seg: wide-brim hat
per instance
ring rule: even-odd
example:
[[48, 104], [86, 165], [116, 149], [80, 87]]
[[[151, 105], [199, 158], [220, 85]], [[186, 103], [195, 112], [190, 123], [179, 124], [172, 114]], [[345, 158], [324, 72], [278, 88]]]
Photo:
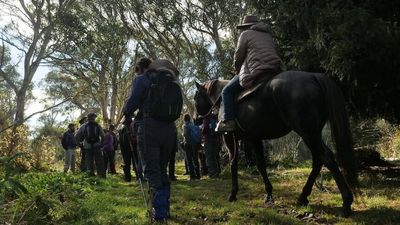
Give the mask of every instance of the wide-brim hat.
[[260, 22], [257, 16], [253, 15], [247, 15], [246, 17], [245, 15], [242, 21], [242, 24], [240, 24], [236, 27], [239, 28], [240, 28], [253, 25], [258, 23], [259, 22]]

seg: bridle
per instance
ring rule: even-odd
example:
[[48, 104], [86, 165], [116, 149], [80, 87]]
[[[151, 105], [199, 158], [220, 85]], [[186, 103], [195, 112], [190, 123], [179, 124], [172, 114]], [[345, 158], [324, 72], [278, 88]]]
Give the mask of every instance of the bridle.
[[[212, 104], [211, 108], [210, 109], [203, 117], [205, 117], [209, 115], [213, 112], [214, 109], [218, 107], [222, 99], [222, 98], [220, 94], [215, 102], [212, 101], [210, 97], [211, 95], [211, 91], [215, 84], [217, 80], [218, 81], [217, 79], [214, 79], [209, 82], [201, 85], [206, 91], [208, 101]], [[200, 93], [198, 89], [198, 94]]]

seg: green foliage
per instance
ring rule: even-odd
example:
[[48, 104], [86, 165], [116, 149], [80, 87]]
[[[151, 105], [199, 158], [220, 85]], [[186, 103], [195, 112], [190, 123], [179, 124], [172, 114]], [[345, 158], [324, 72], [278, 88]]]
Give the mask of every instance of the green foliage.
[[8, 157], [2, 156], [4, 157], [0, 157], [0, 196], [3, 195], [18, 195], [22, 193], [26, 194], [28, 192], [24, 185], [21, 184], [18, 179], [18, 168], [16, 168], [14, 160], [19, 157], [21, 157], [25, 154], [21, 153], [16, 153], [15, 155]]
[[11, 157], [19, 153], [23, 153], [25, 157], [17, 157], [12, 161], [19, 171], [27, 171], [31, 166], [30, 162], [31, 154], [29, 146], [28, 133], [28, 127], [21, 125], [22, 126], [15, 127], [11, 129], [6, 130], [0, 134], [0, 157]]
[[380, 114], [390, 118], [394, 116], [398, 119], [400, 105], [395, 97], [399, 91], [400, 53], [400, 47], [399, 16], [396, 12], [400, 10], [400, 2], [383, 3], [370, 0], [366, 1], [300, 1], [284, 0], [278, 1], [260, 0], [253, 3], [255, 6], [259, 6], [259, 12], [269, 18], [273, 24], [274, 30], [286, 62], [289, 69], [297, 69], [316, 72], [326, 72], [340, 81], [346, 96], [352, 102], [351, 109], [358, 114], [365, 116]]
[[71, 220], [71, 217], [76, 210], [77, 206], [81, 204], [81, 199], [91, 192], [93, 185], [97, 185], [99, 182], [96, 178], [90, 179], [80, 175], [67, 175], [60, 173], [29, 173], [19, 177], [18, 182], [22, 184], [29, 192], [20, 194], [18, 197], [9, 202], [1, 203], [1, 208], [3, 204], [8, 205], [4, 211], [5, 218], [1, 218], [3, 222], [8, 222], [12, 224], [38, 224], [61, 223], [67, 220]]
[[61, 123], [55, 121], [59, 113], [52, 111], [51, 113], [43, 114], [39, 119], [41, 125], [34, 133], [33, 138], [31, 141], [31, 164], [33, 169], [43, 171], [47, 171], [54, 168], [54, 163], [63, 159], [64, 155], [64, 150], [61, 145], [61, 139], [62, 135], [66, 130], [68, 120]]
[[[239, 201], [232, 203], [227, 201], [231, 184], [228, 166], [219, 179], [213, 179], [203, 178], [198, 181], [188, 181], [186, 176], [181, 175], [184, 171], [183, 163], [179, 163], [177, 167], [178, 181], [172, 183], [171, 202], [171, 217], [168, 224], [291, 224], [397, 224], [400, 202], [397, 189], [399, 181], [388, 179], [380, 174], [361, 174], [360, 180], [363, 193], [358, 201], [353, 204], [353, 208], [356, 212], [349, 218], [344, 218], [340, 216], [341, 199], [334, 181], [329, 172], [322, 170], [322, 176], [318, 178], [310, 198], [310, 206], [302, 207], [296, 205], [296, 199], [310, 172], [310, 163], [288, 169], [277, 168], [268, 168], [268, 174], [274, 188], [275, 205], [268, 207], [264, 206], [263, 197], [265, 192], [259, 174], [253, 174], [248, 170], [239, 171], [240, 189], [238, 195]], [[27, 194], [22, 193], [16, 198], [0, 202], [0, 207], [3, 211], [0, 215], [0, 220], [5, 223], [16, 224], [142, 224], [148, 224], [147, 216], [139, 186], [136, 182], [126, 183], [118, 176], [108, 176], [107, 179], [89, 178], [81, 174], [69, 175], [51, 172], [53, 173], [31, 173], [21, 176], [19, 180], [28, 190]], [[310, 218], [303, 215], [314, 214]]]
[[[18, 79], [19, 75], [13, 62], [11, 58], [11, 54], [10, 49], [5, 46], [0, 45], [0, 130], [4, 129], [7, 125], [11, 124], [13, 118], [14, 118], [16, 106], [15, 97], [16, 97], [14, 88], [9, 83], [19, 83]], [[3, 76], [7, 76], [8, 83]]]

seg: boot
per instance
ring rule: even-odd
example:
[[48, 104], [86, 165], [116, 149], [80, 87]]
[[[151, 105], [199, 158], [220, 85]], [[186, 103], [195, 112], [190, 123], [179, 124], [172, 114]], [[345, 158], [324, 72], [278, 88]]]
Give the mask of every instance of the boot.
[[167, 211], [167, 218], [170, 218], [170, 194], [171, 190], [170, 186], [165, 186], [164, 189], [166, 195]]
[[162, 188], [162, 189], [155, 191], [153, 195], [152, 202], [152, 217], [155, 221], [160, 222], [165, 222], [167, 218], [168, 203], [167, 200], [167, 190], [164, 189], [166, 188]]
[[127, 182], [131, 182], [131, 178], [132, 178], [129, 167], [124, 166], [123, 168], [124, 174], [124, 180]]
[[236, 130], [236, 124], [235, 120], [228, 120], [224, 122], [223, 121], [219, 121], [215, 129], [216, 132], [231, 132]]

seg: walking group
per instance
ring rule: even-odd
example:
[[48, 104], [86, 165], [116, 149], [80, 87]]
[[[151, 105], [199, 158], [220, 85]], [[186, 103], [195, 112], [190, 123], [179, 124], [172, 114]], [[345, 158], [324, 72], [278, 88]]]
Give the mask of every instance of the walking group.
[[[131, 181], [130, 170], [134, 170], [141, 185], [147, 184], [149, 196], [149, 208], [150, 218], [156, 221], [166, 221], [170, 214], [170, 200], [171, 186], [170, 181], [176, 179], [174, 172], [175, 156], [178, 146], [177, 130], [175, 122], [181, 115], [183, 101], [181, 88], [178, 80], [179, 72], [175, 65], [167, 60], [151, 60], [147, 58], [141, 58], [136, 64], [135, 69], [136, 75], [132, 83], [131, 93], [123, 108], [124, 119], [119, 134], [121, 151], [124, 161], [123, 171], [125, 181]], [[193, 120], [189, 114], [184, 115], [182, 131], [184, 142], [180, 144], [185, 152], [185, 167], [191, 180], [199, 179], [203, 175], [208, 174], [210, 178], [218, 178], [220, 173], [219, 158], [219, 152], [221, 148], [221, 136], [215, 131], [230, 132], [236, 130], [234, 104], [234, 96], [266, 71], [272, 76], [281, 70], [281, 61], [276, 52], [269, 28], [265, 23], [261, 22], [254, 16], [246, 16], [238, 29], [242, 31], [240, 36], [235, 54], [235, 68], [239, 76], [235, 76], [222, 91], [222, 104], [224, 108], [223, 120], [218, 122], [217, 116], [210, 112], [200, 120]], [[81, 167], [91, 175], [95, 174], [95, 168], [99, 177], [106, 177], [106, 168], [111, 173], [115, 173], [115, 152], [118, 143], [112, 124], [106, 132], [95, 120], [97, 114], [91, 113], [86, 116], [88, 121], [80, 121], [81, 125], [75, 135], [75, 126], [71, 123], [63, 138], [63, 145], [66, 159], [64, 171], [68, 170], [70, 164], [74, 171], [74, 151], [77, 146], [81, 147], [82, 158]]]
[[90, 113], [85, 117], [84, 117], [79, 121], [80, 126], [77, 132], [75, 134], [75, 124], [69, 124], [68, 129], [64, 134], [61, 141], [62, 145], [65, 150], [65, 155], [64, 172], [67, 172], [69, 169], [75, 173], [76, 155], [75, 151], [79, 146], [81, 155], [80, 170], [83, 172], [87, 172], [91, 176], [95, 176], [95, 168], [98, 176], [105, 178], [107, 171], [112, 174], [116, 174], [115, 163], [115, 153], [118, 147], [118, 141], [117, 136], [114, 132], [114, 125], [110, 125], [107, 129], [103, 129], [95, 120], [97, 116], [95, 113]]
[[[132, 178], [131, 171], [135, 171], [136, 179], [148, 187], [150, 208], [150, 216], [155, 220], [166, 220], [169, 215], [170, 201], [170, 180], [176, 180], [175, 171], [175, 156], [179, 145], [175, 121], [180, 117], [182, 108], [182, 95], [180, 86], [177, 80], [179, 73], [175, 66], [168, 60], [158, 60], [152, 61], [147, 58], [143, 58], [138, 61], [135, 69], [136, 75], [132, 85], [132, 91], [124, 106], [124, 118], [117, 135], [114, 132], [114, 125], [109, 125], [109, 129], [103, 129], [100, 124], [96, 122], [96, 113], [90, 113], [79, 121], [80, 127], [76, 133], [74, 124], [69, 124], [67, 129], [62, 138], [62, 145], [65, 150], [65, 161], [64, 172], [75, 171], [75, 151], [79, 146], [81, 154], [81, 171], [86, 171], [91, 177], [96, 175], [105, 179], [107, 171], [112, 174], [116, 174], [115, 161], [115, 153], [119, 145], [124, 163], [123, 166], [124, 180], [130, 182]], [[208, 173], [211, 178], [217, 178], [220, 172], [219, 161], [220, 137], [214, 130], [218, 120], [214, 114], [206, 117], [200, 122], [194, 123], [188, 113], [184, 117], [184, 124], [182, 128], [183, 141], [180, 145], [185, 153], [185, 167], [191, 180], [198, 179]], [[205, 149], [201, 154], [200, 149]], [[204, 140], [204, 147], [201, 145]]]

